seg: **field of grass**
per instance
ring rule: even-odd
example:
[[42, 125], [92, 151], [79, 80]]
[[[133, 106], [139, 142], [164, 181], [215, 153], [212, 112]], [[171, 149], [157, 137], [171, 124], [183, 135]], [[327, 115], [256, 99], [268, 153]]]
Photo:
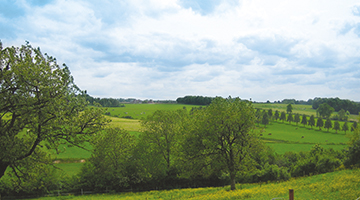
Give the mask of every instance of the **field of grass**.
[[116, 117], [120, 117], [121, 118], [126, 116], [130, 116], [135, 119], [138, 119], [145, 118], [150, 114], [151, 114], [157, 110], [174, 110], [181, 109], [185, 108], [190, 111], [192, 107], [200, 107], [198, 106], [193, 105], [175, 104], [125, 104], [124, 103], [125, 107], [121, 107], [107, 108], [107, 112], [110, 112], [110, 116]]
[[138, 200], [165, 199], [187, 199], [210, 200], [214, 199], [218, 200], [227, 199], [231, 199], [266, 200], [275, 198], [284, 199], [289, 199], [289, 189], [294, 189], [294, 199], [323, 199], [332, 200], [345, 199], [354, 200], [360, 197], [360, 169], [356, 170], [347, 170], [300, 178], [294, 178], [284, 182], [278, 182], [263, 184], [237, 184], [236, 186], [238, 189], [234, 191], [229, 191], [229, 186], [223, 187], [196, 188], [192, 189], [180, 189], [161, 191], [153, 191], [133, 193], [110, 194], [75, 196], [50, 197], [38, 198], [40, 200], [70, 199], [77, 200], [104, 200], [125, 199], [130, 200], [134, 199]]
[[[295, 123], [290, 124], [287, 122], [273, 121], [263, 130], [261, 138], [265, 141], [268, 146], [272, 147], [275, 152], [279, 154], [282, 154], [288, 151], [293, 151], [297, 152], [310, 150], [315, 144], [319, 144], [325, 148], [331, 148], [338, 150], [345, 148], [349, 139], [342, 130], [337, 133], [331, 129], [328, 131], [322, 127], [321, 131], [315, 127], [311, 128], [308, 126], [304, 127], [302, 124], [295, 125]], [[183, 109], [184, 105], [189, 111], [193, 106], [189, 105], [169, 104], [126, 104], [125, 107], [109, 108], [108, 109], [112, 116], [107, 116], [111, 121], [109, 126], [122, 128], [129, 131], [132, 135], [137, 135], [141, 132], [140, 119], [141, 117], [145, 117], [159, 109], [165, 109], [170, 110]], [[75, 147], [69, 147], [63, 146], [64, 152], [55, 156], [59, 159], [77, 159], [77, 161], [81, 159], [87, 159], [91, 156], [91, 152]], [[59, 168], [63, 169], [65, 173], [72, 174], [80, 170], [82, 163], [71, 163], [73, 166], [68, 166], [69, 163], [62, 163]], [[266, 109], [270, 109], [282, 111], [286, 111], [286, 104], [254, 104], [254, 107]], [[308, 105], [293, 105], [294, 109], [293, 112], [310, 115], [317, 113]], [[114, 117], [115, 115], [122, 116], [131, 116], [137, 119], [127, 119], [118, 117]], [[91, 145], [86, 145], [86, 149], [91, 149]], [[262, 130], [264, 125], [259, 125]], [[341, 127], [344, 122], [340, 122]]]
[[[266, 109], [264, 110], [272, 109], [272, 110], [274, 114], [277, 109], [280, 112], [286, 112], [287, 108], [287, 104], [271, 103], [254, 103], [253, 106], [255, 108]], [[302, 115], [303, 114], [310, 116], [312, 115], [316, 116], [316, 110], [311, 108], [313, 107], [310, 105], [308, 105], [292, 104], [293, 109], [292, 113], [298, 113]], [[355, 115], [351, 114], [348, 120], [351, 121], [358, 121], [358, 115]], [[338, 113], [336, 112], [335, 112], [331, 115], [335, 115]]]

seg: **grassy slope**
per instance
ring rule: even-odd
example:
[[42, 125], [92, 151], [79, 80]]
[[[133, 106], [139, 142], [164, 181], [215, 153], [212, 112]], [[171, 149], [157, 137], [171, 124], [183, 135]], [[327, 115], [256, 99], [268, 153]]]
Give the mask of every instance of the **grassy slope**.
[[[65, 196], [60, 199], [67, 199], [82, 200], [87, 199], [92, 200], [103, 200], [126, 199], [130, 200], [135, 199], [148, 199], [203, 199], [209, 200], [214, 199], [218, 200], [225, 199], [247, 199], [255, 200], [270, 199], [278, 197], [281, 198], [288, 199], [288, 193], [289, 189], [294, 189], [294, 199], [326, 199], [330, 200], [347, 199], [357, 199], [360, 195], [360, 169], [355, 170], [347, 170], [318, 175], [307, 177], [292, 179], [285, 182], [262, 184], [237, 184], [238, 189], [234, 191], [229, 191], [229, 186], [214, 188], [215, 187], [206, 188], [184, 189], [179, 189], [163, 191], [154, 191], [134, 193], [110, 194], [79, 196]], [[56, 197], [48, 197], [44, 198], [38, 198], [42, 200], [48, 200], [59, 199]]]
[[[320, 144], [325, 148], [332, 148], [338, 150], [343, 149], [348, 140], [344, 133], [340, 130], [338, 134], [335, 134], [335, 131], [330, 129], [328, 133], [325, 129], [321, 131], [314, 127], [311, 129], [310, 127], [301, 125], [296, 126], [295, 123], [290, 124], [287, 122], [271, 122], [266, 128], [262, 138], [266, 141], [268, 145], [272, 147], [276, 153], [282, 154], [288, 151], [309, 151], [314, 144]], [[123, 128], [136, 135], [139, 134], [140, 128], [140, 118], [145, 117], [159, 109], [174, 110], [181, 109], [185, 106], [189, 111], [193, 106], [189, 105], [167, 104], [126, 104], [125, 107], [109, 108], [108, 109], [112, 116], [107, 116], [112, 120], [110, 126]], [[91, 153], [82, 149], [75, 147], [64, 147], [67, 151], [56, 156], [62, 160], [68, 158], [75, 159], [86, 159], [90, 157]], [[310, 106], [304, 105], [294, 105], [293, 113], [309, 114], [307, 115], [316, 114], [314, 110]], [[270, 109], [282, 111], [286, 111], [286, 104], [254, 104], [254, 107], [266, 109]], [[66, 165], [60, 166], [66, 173], [72, 174], [76, 171], [79, 171], [83, 163], [73, 163], [74, 166], [67, 168]], [[127, 119], [116, 117], [111, 117], [115, 115], [124, 116], [129, 115], [136, 119]], [[267, 134], [271, 132], [271, 136]], [[91, 148], [89, 145], [87, 148]]]
[[[253, 104], [254, 108], [258, 108], [265, 109], [265, 110], [272, 109], [272, 110], [274, 114], [277, 109], [280, 112], [284, 111], [285, 112], [286, 112], [287, 106], [287, 104], [282, 104], [264, 103], [255, 103]], [[303, 105], [295, 104], [297, 105], [292, 105], [293, 109], [292, 113], [294, 113], [305, 114], [309, 116], [313, 115], [316, 116], [316, 110], [312, 109], [312, 106], [310, 105]], [[358, 115], [353, 115], [353, 114], [349, 116], [349, 121], [358, 121]], [[336, 112], [335, 112], [331, 115], [335, 115], [338, 113]]]
[[151, 114], [157, 110], [172, 110], [183, 109], [184, 107], [188, 110], [191, 110], [192, 107], [200, 107], [198, 106], [193, 105], [175, 104], [125, 104], [125, 107], [121, 107], [109, 108], [107, 109], [108, 113], [109, 111], [111, 116], [115, 116], [115, 115], [119, 117], [130, 116], [136, 119], [146, 118], [149, 114]]

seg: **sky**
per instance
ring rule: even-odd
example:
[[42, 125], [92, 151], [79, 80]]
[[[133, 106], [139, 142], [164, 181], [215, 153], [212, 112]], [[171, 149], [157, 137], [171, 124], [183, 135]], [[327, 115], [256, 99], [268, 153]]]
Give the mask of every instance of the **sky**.
[[58, 64], [65, 63], [69, 68], [77, 85], [93, 97], [129, 98], [163, 100], [171, 100], [188, 95], [235, 97], [257, 101], [275, 101], [286, 99], [308, 100], [317, 97], [337, 97], [356, 101], [360, 101], [360, 2], [356, 0], [304, 0], [300, 1], [276, 0], [100, 0], [1, 0], [0, 13], [0, 39], [4, 46], [21, 46], [28, 40], [33, 47], [40, 47], [41, 51], [57, 58]]

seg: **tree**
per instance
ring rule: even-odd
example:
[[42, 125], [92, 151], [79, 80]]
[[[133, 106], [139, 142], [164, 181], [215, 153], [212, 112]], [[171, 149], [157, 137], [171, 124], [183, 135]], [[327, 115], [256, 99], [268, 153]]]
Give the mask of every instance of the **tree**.
[[40, 52], [39, 48], [34, 48], [27, 44], [20, 47], [10, 47], [3, 49], [0, 42], [0, 152], [0, 179], [4, 174], [5, 170], [10, 167], [11, 171], [19, 175], [21, 170], [22, 166], [27, 165], [22, 160], [32, 156], [35, 160], [37, 154], [42, 150], [41, 145], [51, 149], [56, 149], [61, 144], [67, 143], [72, 145], [79, 146], [91, 135], [97, 132], [105, 125], [107, 121], [102, 114], [103, 110], [93, 107], [88, 107], [84, 97], [84, 92], [79, 89], [74, 83], [69, 70], [65, 65], [61, 67], [56, 63], [56, 59]]
[[294, 123], [295, 121], [296, 125], [300, 122], [300, 115], [297, 113], [296, 112], [294, 119]]
[[331, 118], [327, 118], [325, 122], [324, 128], [327, 128], [328, 132], [331, 127], [332, 129], [332, 123], [330, 119]]
[[186, 139], [183, 143], [184, 154], [187, 155], [188, 159], [187, 163], [194, 163], [193, 159], [203, 159], [204, 162], [211, 160], [219, 165], [218, 170], [225, 169], [228, 174], [229, 172], [231, 183], [231, 190], [235, 190], [235, 178], [236, 174], [244, 163], [246, 158], [249, 159], [251, 154], [251, 150], [256, 150], [256, 144], [259, 140], [252, 131], [255, 129], [255, 113], [250, 101], [242, 101], [238, 98], [234, 99], [230, 97], [226, 99], [216, 97], [208, 107], [198, 112], [192, 116], [191, 122], [193, 122], [192, 129], [185, 134]]
[[303, 126], [305, 127], [306, 126], [308, 122], [307, 121], [307, 117], [304, 113], [302, 116], [301, 124], [305, 125]]
[[293, 117], [291, 113], [289, 113], [288, 116], [287, 121], [291, 124], [292, 121], [294, 121]]
[[280, 111], [276, 110], [274, 116], [275, 120], [277, 121], [279, 118], [280, 117], [279, 112]]
[[258, 125], [258, 127], [260, 123], [262, 118], [261, 110], [258, 108], [257, 108], [255, 113], [256, 121], [256, 122]]
[[311, 127], [316, 125], [315, 124], [315, 119], [314, 115], [311, 115], [309, 121], [308, 120], [308, 125], [312, 126], [310, 127], [313, 128]]
[[293, 108], [292, 105], [293, 104], [288, 104], [287, 107], [287, 113], [292, 113]]
[[139, 179], [136, 169], [136, 165], [132, 155], [135, 144], [135, 137], [124, 130], [119, 128], [108, 128], [92, 137], [91, 142], [93, 148], [91, 157], [84, 167], [82, 169], [80, 173], [80, 184], [87, 189], [96, 190], [103, 190], [107, 188], [111, 190], [119, 191], [120, 189], [128, 186], [137, 183]]
[[351, 125], [351, 130], [352, 132], [355, 131], [356, 127], [357, 129], [357, 122], [353, 122], [352, 127]]
[[286, 113], [285, 112], [281, 112], [280, 119], [281, 120], [284, 122], [286, 119]]
[[335, 121], [334, 123], [334, 127], [333, 128], [336, 132], [336, 134], [339, 129], [340, 131], [340, 125], [338, 121]]
[[342, 127], [342, 129], [345, 133], [346, 135], [346, 131], [350, 130], [349, 129], [347, 122], [345, 122]]
[[343, 121], [347, 121], [348, 117], [347, 112], [343, 109], [342, 109], [338, 112], [339, 120]]
[[143, 130], [140, 136], [140, 138], [150, 145], [149, 151], [153, 151], [160, 155], [163, 159], [165, 161], [167, 170], [170, 170], [175, 151], [180, 136], [181, 124], [183, 120], [187, 113], [186, 109], [179, 109], [175, 111], [169, 110], [158, 110], [156, 111], [141, 122], [142, 128]]
[[272, 119], [273, 115], [272, 109], [269, 109], [268, 112], [268, 116], [270, 120]]
[[269, 124], [269, 118], [267, 112], [264, 112], [263, 115], [261, 123], [266, 127], [267, 124]]
[[331, 114], [334, 112], [334, 108], [332, 108], [329, 104], [325, 103], [321, 104], [320, 104], [316, 111], [319, 116], [325, 118], [330, 118]]
[[320, 130], [322, 129], [320, 128], [324, 126], [323, 121], [323, 120], [320, 116], [317, 120], [316, 127], [319, 127], [319, 131]]

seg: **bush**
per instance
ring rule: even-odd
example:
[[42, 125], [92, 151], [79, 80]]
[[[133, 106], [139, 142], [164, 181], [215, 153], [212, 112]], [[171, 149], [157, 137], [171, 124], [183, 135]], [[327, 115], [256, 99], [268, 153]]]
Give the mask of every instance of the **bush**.
[[354, 167], [360, 167], [360, 139], [356, 141], [346, 150], [346, 157], [344, 163], [344, 164], [347, 168]]

